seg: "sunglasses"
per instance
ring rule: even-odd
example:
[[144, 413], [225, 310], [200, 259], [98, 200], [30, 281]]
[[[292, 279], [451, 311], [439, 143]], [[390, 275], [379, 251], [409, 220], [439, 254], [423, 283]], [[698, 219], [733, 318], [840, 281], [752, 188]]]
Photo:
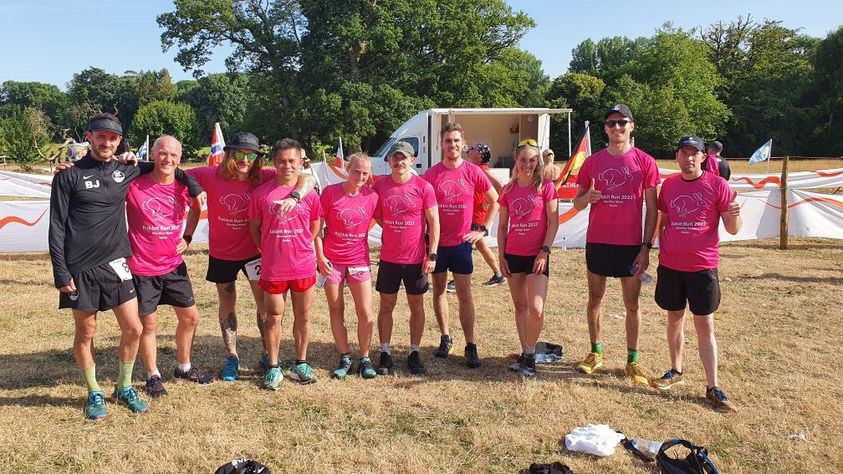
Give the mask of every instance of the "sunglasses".
[[259, 154], [255, 152], [248, 153], [238, 150], [234, 150], [233, 155], [235, 160], [239, 161], [245, 159], [249, 161], [253, 161], [258, 158]]
[[538, 144], [536, 140], [532, 139], [526, 139], [519, 142], [516, 148], [520, 148], [526, 146], [538, 147]]
[[620, 119], [618, 120], [607, 120], [605, 123], [606, 127], [611, 128], [615, 128], [616, 126], [620, 128], [623, 128], [631, 121], [627, 119]]

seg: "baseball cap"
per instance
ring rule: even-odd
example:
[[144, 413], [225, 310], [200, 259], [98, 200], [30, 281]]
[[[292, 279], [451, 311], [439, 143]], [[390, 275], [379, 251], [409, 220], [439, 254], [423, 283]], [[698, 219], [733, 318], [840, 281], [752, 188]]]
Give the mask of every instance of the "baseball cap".
[[715, 148], [716, 150], [721, 151], [723, 148], [723, 146], [721, 142], [717, 141], [713, 141], [709, 143], [708, 146], [709, 147]]
[[89, 122], [88, 129], [90, 131], [110, 131], [122, 136], [123, 132], [121, 123], [117, 120], [109, 118], [97, 118]]
[[635, 121], [632, 113], [628, 106], [624, 104], [617, 103], [612, 105], [606, 113], [604, 118], [608, 118], [611, 114], [615, 113], [619, 113], [629, 118], [630, 120]]
[[705, 147], [704, 146], [704, 142], [699, 138], [695, 136], [685, 136], [680, 139], [676, 149], [680, 149], [686, 146], [691, 146], [699, 151], [703, 151]]
[[415, 151], [412, 145], [408, 142], [403, 140], [398, 140], [393, 146], [390, 150], [388, 157], [396, 153], [402, 153], [406, 157], [415, 157]]
[[242, 149], [260, 152], [260, 144], [258, 139], [254, 134], [247, 132], [240, 132], [235, 134], [232, 140], [224, 147], [224, 151], [228, 151], [230, 149]]

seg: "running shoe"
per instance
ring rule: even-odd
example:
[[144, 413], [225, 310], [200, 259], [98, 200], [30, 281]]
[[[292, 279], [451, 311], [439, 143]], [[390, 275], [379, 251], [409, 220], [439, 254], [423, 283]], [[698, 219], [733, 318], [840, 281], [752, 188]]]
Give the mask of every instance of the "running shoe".
[[104, 419], [107, 415], [104, 394], [102, 391], [92, 391], [94, 392], [89, 392], [83, 409], [86, 419], [97, 421]]
[[453, 340], [448, 335], [443, 335], [440, 339], [440, 344], [438, 348], [434, 351], [433, 356], [440, 358], [446, 358], [450, 355], [454, 353]]
[[535, 363], [535, 354], [525, 354], [524, 359], [524, 363], [521, 372], [522, 376], [529, 378], [534, 378], [537, 373]]
[[145, 387], [145, 391], [149, 396], [153, 398], [157, 398], [168, 394], [166, 390], [161, 381], [161, 376], [155, 375], [150, 377], [146, 380]]
[[278, 390], [280, 384], [283, 379], [283, 374], [280, 367], [268, 367], [263, 381], [262, 388], [269, 390]]
[[360, 376], [365, 379], [372, 379], [376, 377], [377, 373], [369, 357], [365, 356], [360, 358], [358, 364], [358, 372]]
[[638, 363], [633, 362], [631, 363], [627, 363], [625, 367], [625, 375], [635, 383], [644, 384], [646, 385], [650, 383], [648, 379], [644, 374]]
[[221, 379], [224, 381], [235, 381], [239, 376], [240, 369], [239, 366], [239, 357], [231, 355], [227, 357], [226, 362], [221, 374]]
[[147, 412], [149, 407], [147, 403], [140, 398], [136, 390], [131, 386], [118, 389], [116, 386], [113, 397], [117, 402], [125, 404], [133, 413], [142, 413]]
[[214, 381], [213, 376], [207, 375], [201, 375], [199, 370], [196, 366], [192, 366], [188, 371], [183, 371], [177, 367], [174, 368], [173, 376], [177, 379], [181, 379], [192, 382], [200, 384], [208, 384]]
[[522, 352], [519, 356], [517, 361], [510, 365], [509, 370], [513, 372], [521, 372], [522, 368], [524, 364], [525, 353]]
[[587, 374], [591, 374], [597, 369], [603, 366], [603, 358], [602, 354], [594, 352], [590, 352], [582, 362], [578, 365], [577, 369], [581, 372]]
[[477, 347], [475, 343], [470, 343], [466, 345], [464, 354], [469, 368], [477, 368], [481, 366], [481, 362], [478, 356]]
[[385, 352], [381, 351], [380, 354], [379, 366], [376, 372], [380, 375], [387, 375], [392, 374], [394, 365], [392, 357], [390, 353]]
[[411, 374], [416, 375], [421, 375], [426, 374], [426, 369], [422, 362], [419, 351], [411, 351], [408, 356], [407, 362], [408, 368]]
[[311, 367], [307, 362], [303, 362], [298, 364], [294, 364], [291, 369], [290, 379], [298, 382], [303, 385], [315, 383], [316, 379]]
[[456, 293], [456, 287], [455, 282], [456, 281], [452, 280], [448, 282], [446, 286], [446, 291], [449, 293]]
[[344, 379], [352, 367], [352, 362], [351, 358], [347, 355], [342, 355], [339, 360], [338, 366], [333, 370], [331, 374], [331, 378], [338, 379]]
[[670, 370], [666, 371], [662, 377], [656, 379], [651, 382], [651, 387], [662, 390], [669, 390], [672, 386], [684, 383], [684, 377], [683, 373], [671, 368]]
[[504, 277], [502, 275], [498, 276], [493, 275], [489, 280], [483, 283], [482, 282], [482, 286], [487, 287], [492, 287], [504, 284], [506, 281]]
[[715, 410], [725, 413], [736, 413], [736, 405], [728, 399], [719, 387], [713, 387], [706, 390], [706, 398], [712, 403]]

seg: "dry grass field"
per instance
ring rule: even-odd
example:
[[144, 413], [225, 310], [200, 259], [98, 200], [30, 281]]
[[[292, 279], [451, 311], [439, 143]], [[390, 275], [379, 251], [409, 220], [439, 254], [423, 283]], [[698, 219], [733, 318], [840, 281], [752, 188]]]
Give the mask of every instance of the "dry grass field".
[[[170, 396], [152, 401], [150, 413], [135, 416], [109, 402], [109, 417], [98, 423], [83, 421], [81, 409], [84, 388], [70, 350], [73, 328], [69, 311], [59, 311], [47, 255], [0, 255], [0, 463], [6, 472], [209, 472], [233, 458], [254, 457], [278, 472], [519, 472], [533, 462], [562, 461], [578, 473], [655, 472], [619, 448], [612, 457], [600, 458], [567, 452], [559, 442], [573, 427], [602, 422], [632, 437], [660, 440], [679, 436], [707, 447], [722, 473], [843, 471], [840, 435], [843, 430], [843, 324], [843, 242], [819, 239], [792, 239], [792, 249], [783, 253], [772, 240], [724, 244], [721, 274], [724, 302], [716, 315], [722, 387], [739, 406], [739, 413], [727, 416], [710, 410], [703, 398], [705, 381], [692, 324], [687, 328], [686, 371], [691, 381], [663, 394], [622, 379], [625, 352], [621, 301], [617, 282], [609, 285], [604, 318], [607, 369], [594, 376], [579, 375], [573, 368], [587, 350], [583, 250], [554, 251], [544, 339], [565, 345], [564, 361], [540, 367], [538, 379], [526, 381], [506, 370], [518, 345], [507, 287], [481, 288], [489, 273], [476, 255], [477, 340], [484, 365], [476, 371], [466, 368], [461, 353], [444, 361], [431, 357], [439, 338], [430, 303], [422, 351], [430, 374], [423, 377], [408, 376], [404, 364], [408, 341], [406, 304], [399, 304], [396, 316], [397, 375], [365, 381], [355, 376], [339, 382], [327, 377], [336, 360], [323, 296], [316, 298], [310, 359], [320, 380], [312, 386], [299, 386], [285, 379], [279, 392], [262, 391], [255, 371], [248, 369], [240, 381], [199, 386], [173, 382], [175, 316], [169, 308], [162, 310], [159, 361]], [[212, 285], [203, 280], [208, 252], [198, 245], [187, 257], [202, 315], [193, 362], [206, 370], [220, 370], [224, 357]], [[643, 287], [642, 365], [651, 376], [670, 368], [664, 333], [665, 317], [653, 302], [653, 283]], [[111, 313], [101, 314], [96, 343], [100, 384], [109, 394], [116, 379], [117, 326]], [[239, 299], [241, 363], [254, 368], [260, 351], [251, 298]], [[282, 356], [287, 364], [293, 355], [289, 318], [285, 321]], [[145, 374], [137, 362], [135, 376], [138, 388]], [[458, 326], [452, 325], [458, 347], [463, 343]], [[248, 292], [242, 279], [237, 286], [241, 296]], [[789, 439], [802, 433], [804, 440]]]

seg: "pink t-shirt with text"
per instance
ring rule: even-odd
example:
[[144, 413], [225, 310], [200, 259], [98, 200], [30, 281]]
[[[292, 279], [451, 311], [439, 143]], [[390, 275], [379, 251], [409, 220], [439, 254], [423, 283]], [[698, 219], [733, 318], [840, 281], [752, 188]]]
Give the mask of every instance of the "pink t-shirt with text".
[[424, 238], [426, 227], [425, 211], [437, 205], [434, 190], [430, 183], [414, 174], [405, 184], [398, 184], [389, 176], [385, 176], [374, 183], [373, 188], [378, 195], [378, 205], [374, 215], [383, 223], [381, 255], [381, 260], [399, 264], [417, 264], [423, 262], [426, 256], [426, 245]]
[[131, 273], [142, 276], [158, 276], [171, 272], [183, 262], [182, 256], [175, 250], [181, 239], [186, 207], [190, 201], [186, 186], [176, 181], [169, 184], [161, 184], [155, 181], [150, 173], [138, 178], [131, 183], [127, 196], [126, 212], [128, 225], [128, 235], [133, 255], [127, 260]]
[[659, 238], [659, 264], [674, 270], [689, 272], [717, 268], [719, 264], [719, 223], [721, 214], [727, 211], [733, 195], [726, 181], [721, 177], [705, 171], [699, 178], [691, 181], [684, 181], [681, 175], [672, 176], [663, 182], [658, 200], [658, 209], [666, 214], [666, 223]]
[[[248, 181], [230, 180], [223, 178], [219, 171], [219, 167], [202, 167], [188, 170], [207, 193], [207, 201], [209, 232], [209, 252], [212, 257], [230, 261], [247, 259], [256, 256], [259, 252], [249, 235], [248, 224], [248, 211], [249, 203], [256, 189], [250, 185]], [[272, 168], [263, 168], [261, 175], [261, 183], [274, 180], [277, 172]]]
[[326, 186], [320, 197], [321, 213], [326, 223], [323, 244], [325, 256], [332, 263], [350, 266], [358, 266], [369, 265], [368, 231], [378, 203], [378, 195], [371, 187], [362, 187], [357, 195], [352, 196], [346, 193], [342, 183]]
[[586, 242], [593, 243], [620, 245], [641, 245], [643, 236], [642, 221], [642, 207], [644, 203], [644, 190], [657, 186], [660, 181], [657, 164], [651, 156], [634, 147], [621, 156], [610, 155], [606, 148], [586, 158], [576, 179], [580, 187], [587, 189], [591, 186], [592, 178], [595, 182], [595, 189], [602, 193], [601, 201], [590, 205]]
[[294, 187], [280, 186], [274, 181], [269, 181], [256, 189], [249, 204], [248, 215], [250, 220], [261, 220], [261, 279], [268, 281], [288, 281], [316, 275], [316, 258], [310, 224], [320, 218], [321, 210], [318, 194], [314, 191], [308, 192], [290, 212], [282, 213], [277, 202], [288, 198]]
[[523, 256], [536, 256], [542, 247], [547, 229], [547, 219], [546, 206], [548, 202], [556, 199], [555, 188], [551, 180], [545, 180], [540, 193], [532, 186], [518, 186], [516, 182], [497, 199], [499, 204], [509, 210], [509, 219], [505, 251], [509, 254]]
[[491, 182], [479, 167], [464, 160], [461, 165], [454, 169], [447, 168], [443, 161], [424, 172], [423, 178], [429, 182], [435, 190], [440, 222], [440, 246], [453, 246], [463, 243], [464, 236], [470, 231], [474, 206], [474, 193], [485, 193], [491, 186]]

